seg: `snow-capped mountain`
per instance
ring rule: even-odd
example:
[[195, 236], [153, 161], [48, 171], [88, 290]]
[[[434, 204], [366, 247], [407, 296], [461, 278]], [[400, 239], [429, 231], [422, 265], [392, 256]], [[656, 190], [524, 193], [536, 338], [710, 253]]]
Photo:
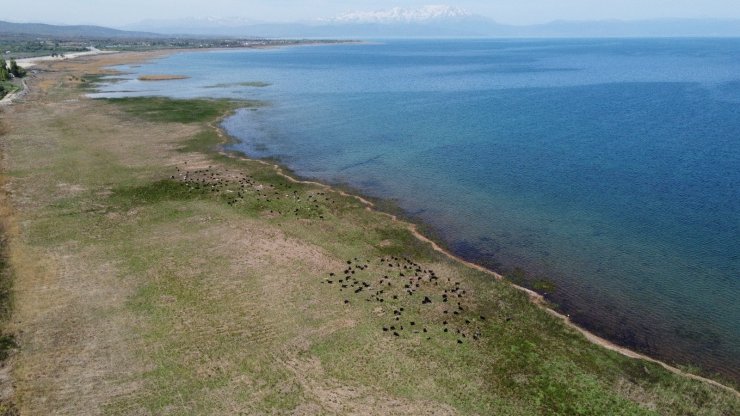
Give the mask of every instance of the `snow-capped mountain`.
[[351, 11], [330, 19], [322, 19], [325, 23], [346, 24], [388, 24], [411, 23], [422, 23], [447, 20], [458, 20], [473, 17], [473, 14], [463, 9], [446, 5], [428, 5], [419, 8], [411, 9], [396, 7], [387, 10], [367, 11]]
[[460, 8], [444, 5], [430, 5], [417, 8], [407, 8], [395, 7], [387, 10], [350, 12], [331, 18], [289, 23], [264, 23], [236, 18], [227, 19], [209, 18], [165, 20], [157, 21], [149, 20], [125, 27], [129, 30], [146, 30], [170, 34], [222, 35], [237, 36], [294, 37], [337, 38], [427, 37], [483, 36], [489, 32], [492, 21]]

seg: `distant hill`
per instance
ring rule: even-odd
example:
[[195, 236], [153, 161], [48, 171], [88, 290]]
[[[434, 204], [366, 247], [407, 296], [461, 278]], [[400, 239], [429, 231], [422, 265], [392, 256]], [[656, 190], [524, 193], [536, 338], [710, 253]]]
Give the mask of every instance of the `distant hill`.
[[147, 38], [162, 37], [163, 35], [153, 33], [141, 32], [134, 32], [108, 28], [99, 26], [83, 25], [66, 26], [60, 25], [53, 25], [37, 23], [16, 23], [0, 21], [0, 35], [12, 35], [41, 36], [61, 38]]

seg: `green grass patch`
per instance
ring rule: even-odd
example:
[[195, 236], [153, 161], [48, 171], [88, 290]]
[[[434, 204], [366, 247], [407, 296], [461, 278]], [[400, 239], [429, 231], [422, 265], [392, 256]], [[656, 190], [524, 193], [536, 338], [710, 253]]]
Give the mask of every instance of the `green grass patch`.
[[204, 193], [200, 192], [193, 192], [186, 184], [176, 180], [170, 179], [166, 179], [141, 186], [125, 187], [114, 189], [110, 201], [119, 206], [130, 206], [152, 204], [168, 200], [189, 200], [198, 198]]
[[4, 253], [7, 242], [4, 239], [0, 241], [0, 317], [0, 323], [9, 320], [12, 302], [12, 294], [11, 290], [12, 286], [12, 281], [10, 269], [8, 266], [5, 253]]
[[221, 138], [214, 129], [208, 129], [197, 134], [186, 141], [184, 143], [178, 150], [185, 153], [194, 152], [200, 152], [204, 153], [212, 150], [220, 144], [222, 140]]
[[17, 344], [13, 335], [5, 334], [0, 337], [0, 362], [1, 362], [7, 359], [9, 355], [11, 350], [17, 348]]
[[0, 81], [0, 98], [1, 98], [8, 94], [16, 92], [22, 89], [21, 85], [19, 85], [10, 81]]
[[429, 245], [416, 238], [411, 232], [404, 227], [394, 226], [390, 226], [376, 229], [377, 239], [380, 243], [375, 246], [379, 255], [408, 256], [421, 261], [428, 261], [435, 257]]
[[134, 97], [130, 98], [109, 98], [104, 100], [118, 105], [128, 113], [151, 122], [205, 123], [217, 119], [225, 114], [238, 108], [253, 107], [258, 107], [264, 104], [258, 101], [248, 101], [192, 99], [177, 100], [159, 97]]
[[0, 363], [3, 363], [8, 357], [11, 351], [17, 347], [14, 336], [6, 332], [5, 325], [10, 318], [13, 304], [12, 291], [12, 276], [7, 263], [5, 251], [6, 241], [0, 241], [0, 332]]
[[[4, 227], [0, 227], [0, 367], [5, 367], [8, 359], [13, 351], [18, 349], [18, 345], [16, 342], [15, 335], [8, 330], [7, 325], [10, 321], [13, 308], [13, 298], [12, 294], [13, 276], [8, 261], [8, 246], [7, 237], [5, 233]], [[16, 407], [14, 397], [0, 399], [0, 414], [5, 415], [20, 415]]]
[[106, 74], [85, 74], [81, 76], [74, 75], [70, 75], [70, 80], [79, 82], [79, 87], [85, 91], [95, 92], [100, 84], [110, 84], [119, 83], [125, 80], [125, 78], [117, 77]]

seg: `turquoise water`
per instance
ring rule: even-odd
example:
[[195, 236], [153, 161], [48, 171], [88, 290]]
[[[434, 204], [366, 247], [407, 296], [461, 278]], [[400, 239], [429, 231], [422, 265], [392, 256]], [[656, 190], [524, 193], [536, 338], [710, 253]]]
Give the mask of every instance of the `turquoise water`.
[[[610, 339], [667, 360], [695, 364], [740, 380], [740, 101], [740, 40], [529, 40], [397, 41], [374, 44], [291, 48], [275, 50], [179, 53], [139, 67], [125, 67], [127, 80], [102, 87], [104, 96], [161, 95], [176, 97], [223, 97], [263, 99], [271, 105], [256, 111], [240, 111], [223, 124], [241, 142], [233, 147], [251, 156], [276, 158], [302, 176], [350, 186], [367, 195], [393, 200], [409, 216], [428, 224], [445, 244], [460, 255], [505, 273], [521, 266], [533, 280], [548, 278], [557, 288], [546, 295], [582, 325]], [[189, 74], [190, 80], [145, 83], [134, 80], [139, 74]], [[237, 84], [252, 80], [271, 83], [265, 88]]]

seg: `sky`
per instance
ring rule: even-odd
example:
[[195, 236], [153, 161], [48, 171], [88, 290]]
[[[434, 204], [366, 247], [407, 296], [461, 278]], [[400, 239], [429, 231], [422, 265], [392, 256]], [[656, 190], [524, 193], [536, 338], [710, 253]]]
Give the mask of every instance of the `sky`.
[[493, 0], [312, 0], [308, 1], [294, 0], [33, 0], [33, 7], [3, 7], [0, 19], [18, 22], [37, 22], [61, 24], [94, 24], [110, 26], [121, 26], [149, 19], [171, 19], [201, 17], [237, 17], [272, 22], [300, 21], [332, 17], [348, 11], [365, 11], [401, 7], [413, 8], [429, 4], [443, 4], [463, 8], [473, 13], [485, 16], [505, 24], [525, 24], [542, 23], [554, 20], [594, 20], [611, 19], [632, 20], [658, 18], [740, 18], [740, 0]]

